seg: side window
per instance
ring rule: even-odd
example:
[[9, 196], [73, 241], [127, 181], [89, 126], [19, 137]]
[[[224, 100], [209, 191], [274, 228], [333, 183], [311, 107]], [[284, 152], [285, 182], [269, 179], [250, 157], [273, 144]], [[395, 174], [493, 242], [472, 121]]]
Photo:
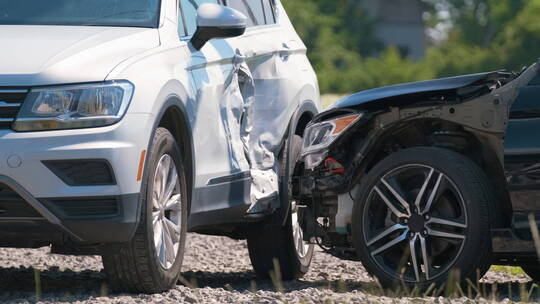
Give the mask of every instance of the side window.
[[248, 17], [248, 27], [262, 25], [266, 24], [265, 19], [265, 15], [263, 7], [263, 4], [261, 0], [226, 0], [226, 5], [235, 9], [241, 12]]
[[263, 4], [264, 12], [265, 16], [266, 24], [272, 24], [276, 23], [275, 16], [274, 6], [273, 5], [272, 0], [261, 0]]
[[196, 30], [196, 22], [197, 10], [200, 5], [206, 3], [218, 3], [218, 0], [180, 0], [180, 11], [181, 13], [179, 17], [180, 18], [179, 23], [179, 34], [181, 37], [190, 36], [194, 34]]

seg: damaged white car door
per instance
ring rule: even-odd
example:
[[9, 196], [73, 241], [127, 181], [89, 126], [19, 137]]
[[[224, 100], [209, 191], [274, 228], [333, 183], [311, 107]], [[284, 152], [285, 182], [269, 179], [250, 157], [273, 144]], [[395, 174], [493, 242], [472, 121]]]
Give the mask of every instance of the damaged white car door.
[[263, 212], [271, 208], [279, 208], [278, 191], [278, 173], [280, 169], [276, 158], [279, 153], [289, 126], [286, 122], [293, 115], [301, 101], [309, 99], [313, 94], [306, 94], [304, 87], [307, 75], [311, 68], [307, 58], [304, 53], [305, 47], [296, 34], [285, 27], [277, 25], [279, 10], [272, 10], [269, 1], [228, 1], [228, 5], [248, 16], [248, 29], [244, 35], [236, 39], [238, 47], [246, 59], [247, 67], [254, 86], [254, 96], [245, 95], [247, 103], [247, 120], [249, 124], [249, 136], [245, 137], [248, 148], [248, 154], [251, 166], [252, 183], [251, 188], [251, 207], [248, 212], [252, 213]]
[[[282, 27], [275, 26], [276, 12], [271, 9], [264, 9], [260, 2], [229, 1], [229, 6], [247, 15], [248, 30], [242, 37], [211, 40], [201, 50], [193, 52], [191, 68], [196, 92], [196, 106], [193, 107], [195, 148], [198, 156], [197, 167], [197, 185], [201, 185], [199, 206], [206, 211], [219, 209], [248, 203], [252, 205], [248, 212], [253, 213], [263, 212], [271, 207], [279, 207], [278, 166], [276, 158], [288, 127], [287, 120], [296, 109], [294, 101], [300, 100], [303, 96], [289, 96], [294, 92], [300, 92], [302, 87], [302, 69], [290, 69], [291, 65], [297, 67], [304, 67], [309, 71], [309, 64], [305, 56], [294, 56], [294, 52], [305, 48], [297, 36]], [[184, 14], [191, 10], [184, 8]], [[193, 2], [185, 2], [189, 6]]]
[[[188, 69], [192, 78], [194, 97], [187, 107], [191, 121], [195, 154], [195, 165], [197, 170], [194, 193], [194, 197], [197, 201], [192, 207], [193, 212], [215, 210], [229, 207], [233, 205], [243, 205], [249, 194], [249, 171], [250, 167], [244, 151], [244, 144], [241, 138], [241, 124], [244, 113], [244, 99], [240, 91], [239, 78], [240, 72], [244, 59], [237, 51], [235, 44], [235, 38], [209, 40], [199, 51], [195, 47], [190, 48], [191, 54], [191, 61], [188, 65]], [[179, 24], [185, 26], [188, 38], [195, 33], [197, 10], [203, 3], [217, 3], [217, 1], [181, 1], [182, 11], [184, 15], [185, 24]]]

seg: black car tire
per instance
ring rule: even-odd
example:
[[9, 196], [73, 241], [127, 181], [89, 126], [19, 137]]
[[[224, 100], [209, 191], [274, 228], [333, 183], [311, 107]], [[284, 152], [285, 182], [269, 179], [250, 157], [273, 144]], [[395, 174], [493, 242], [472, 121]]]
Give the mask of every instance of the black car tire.
[[[147, 164], [141, 187], [141, 207], [140, 222], [133, 238], [129, 243], [123, 244], [119, 250], [105, 251], [102, 256], [105, 273], [112, 288], [117, 291], [143, 293], [156, 293], [166, 291], [175, 286], [179, 277], [184, 253], [187, 225], [187, 192], [185, 175], [180, 150], [174, 138], [168, 130], [163, 128], [158, 128], [155, 132], [149, 153], [147, 157]], [[154, 188], [158, 177], [156, 173], [158, 165], [164, 158], [168, 158], [170, 166], [175, 165], [178, 176], [174, 192], [178, 191], [180, 196], [173, 211], [169, 211], [170, 220], [172, 220], [172, 214], [175, 213], [175, 220], [180, 220], [177, 226], [171, 226], [180, 229], [175, 232], [176, 240], [170, 239], [177, 247], [176, 256], [169, 258], [175, 262], [168, 261], [167, 267], [163, 265], [158, 256], [158, 245], [154, 242], [156, 219], [153, 215], [155, 211], [153, 201]], [[171, 228], [161, 221], [161, 243], [165, 242], [164, 231]], [[170, 169], [166, 175], [171, 178], [174, 171]], [[165, 221], [167, 211], [163, 211], [162, 221]], [[159, 252], [164, 251], [163, 247], [159, 247]], [[163, 186], [160, 191], [166, 190]], [[174, 230], [168, 230], [170, 234]]]
[[[363, 179], [354, 204], [352, 228], [354, 245], [361, 261], [369, 273], [376, 277], [385, 288], [402, 288], [402, 287], [426, 289], [432, 285], [441, 286], [447, 281], [464, 283], [467, 278], [474, 282], [483, 276], [491, 264], [490, 211], [494, 204], [493, 192], [486, 176], [479, 166], [465, 156], [450, 150], [430, 147], [418, 147], [398, 151], [379, 162]], [[406, 227], [377, 239], [386, 232], [387, 226], [394, 227], [393, 216], [398, 224]], [[439, 221], [441, 218], [452, 219], [452, 226], [440, 225], [427, 220]], [[408, 202], [411, 216], [400, 217], [395, 214], [407, 214], [407, 209], [400, 202], [399, 197]], [[386, 248], [394, 239], [406, 239]], [[440, 231], [450, 233], [451, 238], [441, 236]], [[414, 168], [424, 176], [424, 180], [415, 174]], [[421, 192], [418, 186], [426, 184], [425, 190]], [[377, 222], [386, 223], [382, 227], [376, 226]], [[464, 223], [461, 227], [454, 226], [457, 222]], [[391, 188], [397, 190], [398, 196], [393, 194]], [[389, 206], [400, 207], [393, 211]], [[415, 254], [411, 254], [411, 248], [415, 249]], [[416, 265], [412, 262], [416, 255]], [[447, 216], [452, 213], [455, 218]], [[418, 197], [422, 198], [417, 205]], [[436, 194], [431, 198], [432, 191]]]
[[[297, 225], [293, 225], [293, 215], [296, 210], [291, 210], [288, 215], [284, 226], [279, 212], [274, 213], [263, 221], [254, 224], [248, 236], [247, 241], [250, 259], [254, 269], [257, 275], [262, 278], [268, 278], [278, 270], [282, 280], [291, 280], [299, 278], [306, 274], [310, 266], [314, 251], [314, 244], [307, 244], [301, 249], [297, 249], [292, 232]], [[301, 151], [302, 137], [295, 135], [291, 141], [290, 151], [289, 155], [291, 155], [290, 164], [294, 165]], [[288, 191], [289, 180], [281, 182], [280, 191]], [[281, 159], [281, 166], [285, 166], [286, 156]], [[289, 178], [291, 177], [293, 170], [290, 170]], [[277, 265], [280, 269], [275, 269]], [[302, 254], [298, 253], [302, 250]]]

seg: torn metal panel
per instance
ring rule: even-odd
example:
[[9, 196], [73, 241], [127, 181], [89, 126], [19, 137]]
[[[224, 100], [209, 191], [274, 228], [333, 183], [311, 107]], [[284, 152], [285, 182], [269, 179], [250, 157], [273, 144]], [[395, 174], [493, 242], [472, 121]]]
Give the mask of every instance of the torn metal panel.
[[[252, 82], [249, 76], [249, 71], [246, 67], [242, 68], [242, 62], [235, 63], [235, 69], [225, 83], [225, 89], [223, 97], [219, 102], [220, 106], [220, 115], [223, 128], [228, 139], [232, 170], [240, 172], [249, 170], [250, 166], [246, 156], [246, 148], [245, 139], [251, 128], [251, 121], [246, 118], [247, 110], [252, 103]], [[240, 82], [240, 75], [242, 75], [242, 82]], [[244, 88], [243, 92], [240, 87]]]
[[[309, 63], [303, 53], [297, 51], [303, 47], [293, 40], [283, 45], [276, 44], [273, 39], [264, 39], [264, 35], [259, 37], [251, 37], [249, 46], [244, 48], [257, 55], [248, 56], [247, 66], [253, 82], [254, 95], [246, 111], [249, 130], [244, 137], [247, 149], [248, 158], [250, 162], [253, 181], [251, 188], [251, 201], [252, 205], [249, 212], [258, 212], [279, 207], [279, 181], [278, 174], [281, 165], [278, 161], [278, 155], [283, 150], [284, 140], [289, 130], [289, 121], [303, 101], [310, 100], [318, 104], [318, 99], [314, 100], [316, 88], [305, 86], [305, 80], [310, 77], [310, 69]], [[274, 37], [277, 33], [268, 33]], [[256, 38], [257, 42], [252, 41]]]
[[223, 97], [220, 101], [220, 115], [224, 131], [228, 139], [232, 170], [239, 172], [249, 171], [252, 179], [250, 193], [251, 206], [248, 212], [260, 212], [265, 211], [267, 207], [261, 202], [266, 202], [278, 196], [278, 178], [275, 168], [275, 158], [269, 143], [269, 133], [259, 132], [254, 128], [256, 124], [255, 97], [255, 88], [252, 74], [245, 62], [245, 57], [238, 55], [235, 59], [235, 70], [224, 84], [225, 88]]

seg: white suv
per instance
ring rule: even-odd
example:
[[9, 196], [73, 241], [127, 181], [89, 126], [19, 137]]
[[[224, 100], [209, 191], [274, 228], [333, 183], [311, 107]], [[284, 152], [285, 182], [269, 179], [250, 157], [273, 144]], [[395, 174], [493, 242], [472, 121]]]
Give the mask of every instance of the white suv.
[[143, 292], [157, 292], [172, 288], [179, 276], [187, 231], [247, 239], [254, 268], [259, 275], [266, 276], [279, 264], [284, 280], [298, 277], [307, 271], [314, 249], [304, 241], [296, 213], [299, 209], [290, 198], [290, 179], [304, 128], [320, 108], [317, 79], [306, 56], [306, 50], [278, 0], [104, 0], [82, 1], [60, 0], [7, 0], [0, 7], [0, 175], [0, 246], [35, 248], [50, 245], [53, 252], [65, 254], [100, 254], [111, 283], [116, 289]]

